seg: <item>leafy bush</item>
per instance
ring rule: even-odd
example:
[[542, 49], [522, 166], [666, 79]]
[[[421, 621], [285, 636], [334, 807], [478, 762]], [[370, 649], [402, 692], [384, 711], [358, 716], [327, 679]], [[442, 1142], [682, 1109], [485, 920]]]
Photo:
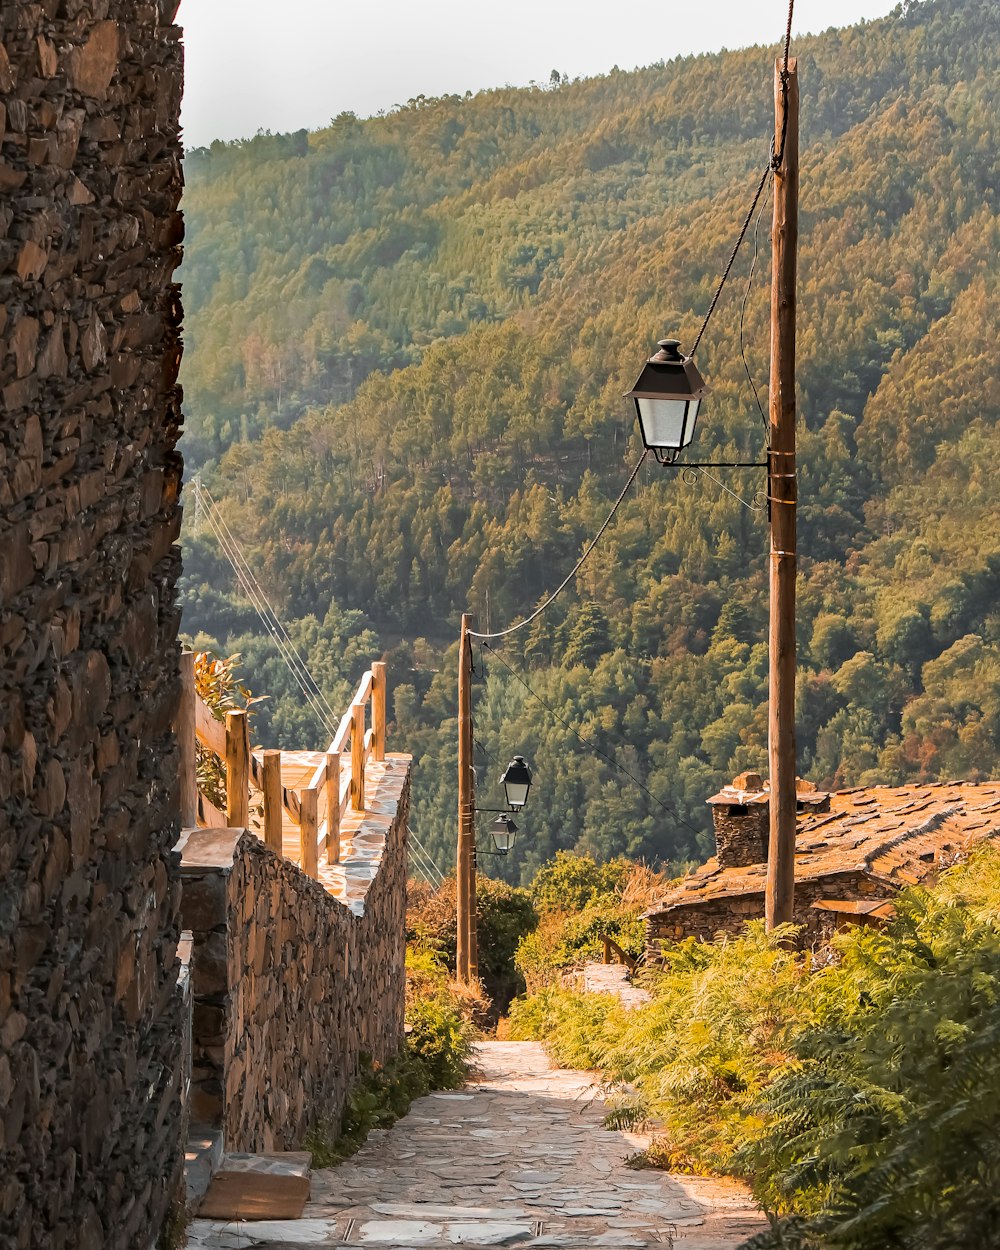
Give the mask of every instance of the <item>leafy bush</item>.
[[472, 1036], [468, 1023], [453, 1006], [439, 998], [418, 1000], [409, 1010], [407, 1022], [410, 1030], [407, 1036], [407, 1047], [409, 1054], [419, 1060], [431, 1089], [451, 1089], [460, 1086], [466, 1078], [472, 1046]]
[[649, 1158], [670, 1168], [744, 1175], [776, 1223], [750, 1244], [756, 1250], [973, 1250], [1000, 1244], [1000, 852], [989, 846], [943, 877], [933, 891], [913, 889], [898, 896], [896, 920], [885, 930], [855, 928], [835, 937], [832, 959], [819, 967], [753, 922], [738, 936], [707, 945], [689, 941], [666, 949], [664, 969], [645, 975], [653, 1000], [635, 1010], [550, 987], [512, 1006], [510, 1035], [543, 1040], [559, 1063], [600, 1068], [611, 1093], [610, 1124], [647, 1120], [658, 1134]]
[[[477, 874], [477, 923], [480, 980], [492, 1006], [486, 1015], [491, 1019], [505, 1010], [511, 999], [526, 988], [515, 963], [515, 953], [522, 938], [533, 930], [538, 921], [529, 891]], [[407, 914], [407, 938], [410, 946], [435, 953], [453, 972], [455, 967], [456, 924], [456, 893], [454, 877], [450, 877], [435, 891], [426, 886], [411, 885]]]
[[665, 875], [620, 858], [601, 865], [589, 857], [559, 851], [555, 858], [540, 869], [530, 890], [541, 918], [536, 929], [520, 941], [514, 961], [531, 993], [558, 980], [564, 970], [585, 961], [602, 959], [604, 935], [613, 939], [628, 954], [638, 958], [644, 951], [645, 936], [642, 913], [665, 888]]

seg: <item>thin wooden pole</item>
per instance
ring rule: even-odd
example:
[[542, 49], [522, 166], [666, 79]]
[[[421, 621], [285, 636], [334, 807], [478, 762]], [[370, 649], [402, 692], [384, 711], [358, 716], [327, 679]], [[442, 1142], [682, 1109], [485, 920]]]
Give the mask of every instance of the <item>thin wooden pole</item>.
[[326, 847], [328, 864], [335, 864], [339, 862], [340, 854], [340, 825], [341, 811], [340, 804], [341, 758], [339, 752], [329, 752], [326, 757], [327, 766], [326, 783], [327, 818], [327, 834]]
[[796, 410], [795, 387], [796, 281], [798, 229], [798, 120], [799, 94], [796, 60], [789, 59], [786, 73], [780, 61], [775, 68], [775, 137], [782, 160], [775, 172], [772, 238], [771, 339], [769, 408], [770, 444], [768, 477], [770, 517], [769, 731], [770, 813], [768, 868], [765, 901], [766, 926], [769, 930], [794, 918], [794, 862], [796, 833], [795, 644], [796, 540]]
[[474, 790], [471, 691], [472, 656], [469, 632], [474, 618], [469, 614], [462, 614], [461, 623], [458, 681], [458, 831], [456, 865], [456, 900], [457, 920], [456, 943], [456, 976], [466, 985], [471, 981], [470, 958], [470, 927], [471, 879], [473, 871], [472, 844], [474, 825]]
[[365, 759], [364, 748], [365, 726], [365, 703], [354, 703], [352, 707], [351, 753], [352, 763], [352, 774], [351, 793], [353, 810], [360, 812], [365, 811]]
[[247, 828], [249, 824], [249, 743], [247, 715], [245, 711], [229, 711], [226, 716], [226, 813], [227, 823], [230, 828]]
[[269, 749], [263, 752], [263, 782], [264, 840], [266, 845], [280, 854], [283, 849], [283, 811], [281, 787], [281, 751]]
[[372, 664], [371, 669], [373, 676], [372, 700], [373, 758], [377, 761], [385, 760], [386, 744], [386, 719], [387, 687], [386, 664], [379, 661]]
[[183, 652], [180, 659], [181, 694], [176, 726], [179, 754], [179, 767], [178, 771], [180, 822], [182, 828], [192, 828], [196, 826], [198, 805], [196, 758], [196, 696], [194, 652]]
[[318, 874], [318, 789], [306, 786], [301, 793], [300, 820], [300, 866], [311, 877], [316, 878]]

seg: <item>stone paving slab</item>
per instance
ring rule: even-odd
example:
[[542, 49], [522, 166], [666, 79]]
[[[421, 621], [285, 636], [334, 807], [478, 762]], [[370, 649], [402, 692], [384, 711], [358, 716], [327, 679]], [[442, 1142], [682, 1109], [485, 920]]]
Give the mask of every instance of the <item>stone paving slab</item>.
[[479, 1070], [464, 1092], [423, 1097], [392, 1129], [374, 1132], [358, 1154], [338, 1167], [316, 1171], [303, 1220], [222, 1226], [195, 1219], [189, 1229], [188, 1250], [289, 1250], [318, 1244], [336, 1250], [367, 1246], [375, 1250], [444, 1250], [451, 1247], [511, 1247], [515, 1250], [595, 1249], [642, 1250], [671, 1246], [678, 1250], [733, 1250], [767, 1225], [746, 1191], [736, 1183], [629, 1169], [624, 1161], [646, 1143], [634, 1134], [606, 1131], [602, 1125], [603, 1106], [592, 1073], [553, 1069], [540, 1044], [487, 1042], [478, 1046]]

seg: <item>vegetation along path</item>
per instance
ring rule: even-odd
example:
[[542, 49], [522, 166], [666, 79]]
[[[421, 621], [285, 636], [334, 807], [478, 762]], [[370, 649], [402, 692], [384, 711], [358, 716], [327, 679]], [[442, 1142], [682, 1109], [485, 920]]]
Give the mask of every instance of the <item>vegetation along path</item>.
[[730, 1250], [767, 1225], [744, 1190], [734, 1183], [630, 1169], [624, 1161], [642, 1144], [635, 1136], [603, 1129], [601, 1103], [589, 1072], [554, 1069], [539, 1043], [486, 1042], [479, 1046], [477, 1075], [464, 1091], [432, 1094], [416, 1102], [408, 1115], [387, 1131], [373, 1133], [365, 1147], [347, 1163], [313, 1173], [311, 1199], [301, 1220], [281, 1223], [224, 1225], [195, 1220], [190, 1229], [189, 1250], [227, 1250], [231, 1247], [362, 1246], [395, 1248], [468, 1246], [569, 1247], [675, 1247], [679, 1250]]

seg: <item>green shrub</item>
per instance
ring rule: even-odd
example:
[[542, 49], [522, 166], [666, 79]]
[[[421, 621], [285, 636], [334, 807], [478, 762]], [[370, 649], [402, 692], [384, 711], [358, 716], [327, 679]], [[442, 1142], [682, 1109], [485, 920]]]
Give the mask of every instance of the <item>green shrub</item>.
[[407, 1022], [410, 1030], [407, 1035], [407, 1047], [409, 1054], [418, 1060], [432, 1089], [449, 1089], [459, 1087], [466, 1078], [472, 1047], [472, 1032], [469, 1024], [454, 1006], [438, 997], [418, 1000], [408, 1009]]
[[[486, 1014], [491, 1020], [504, 1011], [512, 998], [525, 990], [525, 983], [515, 964], [515, 953], [521, 939], [535, 928], [538, 919], [529, 891], [477, 874], [477, 928], [479, 955], [479, 974], [485, 992], [493, 1006]], [[438, 890], [412, 887], [407, 914], [407, 939], [411, 948], [433, 952], [454, 974], [456, 931], [456, 895], [454, 878], [447, 878]]]

